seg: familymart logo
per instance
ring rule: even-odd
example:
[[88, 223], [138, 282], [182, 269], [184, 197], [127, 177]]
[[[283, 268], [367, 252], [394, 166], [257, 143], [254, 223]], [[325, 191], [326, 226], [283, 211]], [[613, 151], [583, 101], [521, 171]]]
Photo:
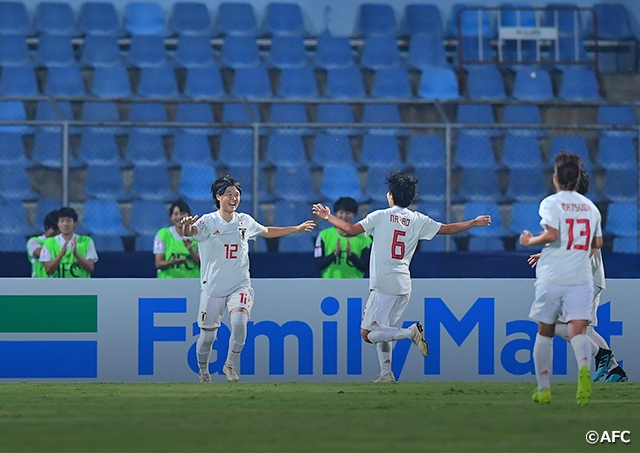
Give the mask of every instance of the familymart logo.
[[[97, 295], [66, 295], [62, 296], [42, 295], [0, 295], [0, 378], [97, 378]], [[4, 334], [10, 334], [10, 340], [5, 340], [9, 335]], [[19, 339], [24, 334], [24, 341]]]

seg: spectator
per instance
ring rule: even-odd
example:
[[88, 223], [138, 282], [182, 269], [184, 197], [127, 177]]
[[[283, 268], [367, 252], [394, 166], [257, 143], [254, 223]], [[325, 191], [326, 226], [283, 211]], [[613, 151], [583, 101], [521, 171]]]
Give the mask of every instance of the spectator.
[[44, 220], [44, 232], [42, 235], [31, 237], [27, 242], [26, 246], [28, 258], [32, 266], [31, 278], [47, 278], [48, 275], [43, 264], [39, 260], [43, 245], [47, 239], [60, 233], [57, 225], [58, 217], [58, 211], [54, 210], [47, 214]]
[[159, 230], [155, 237], [153, 252], [155, 256], [155, 264], [158, 278], [200, 278], [200, 259], [197, 242], [193, 238], [188, 238], [182, 235], [181, 219], [191, 215], [191, 211], [189, 205], [181, 199], [171, 204], [169, 211], [169, 217], [173, 225]]

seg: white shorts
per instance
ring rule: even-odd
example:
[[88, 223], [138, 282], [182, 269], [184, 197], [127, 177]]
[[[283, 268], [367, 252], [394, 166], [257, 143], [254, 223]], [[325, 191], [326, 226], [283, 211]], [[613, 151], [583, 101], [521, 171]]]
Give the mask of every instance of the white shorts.
[[564, 316], [565, 322], [576, 320], [586, 320], [591, 322], [593, 317], [593, 285], [590, 283], [582, 285], [557, 285], [546, 282], [535, 282], [535, 299], [531, 307], [529, 314], [529, 318], [535, 321], [547, 324], [555, 324], [562, 312]]
[[[591, 321], [589, 325], [594, 327], [598, 325], [597, 315], [597, 311], [600, 304], [600, 299], [603, 288], [593, 284], [593, 297], [592, 314]], [[565, 323], [567, 322], [563, 312], [561, 312], [558, 319], [558, 322]]]
[[403, 295], [397, 295], [391, 296], [382, 294], [374, 290], [372, 290], [365, 306], [361, 324], [361, 328], [370, 331], [374, 329], [378, 326], [390, 326], [396, 323], [400, 318], [407, 307], [410, 296], [409, 294]]
[[236, 308], [244, 308], [250, 315], [254, 300], [254, 290], [250, 287], [244, 287], [225, 297], [214, 297], [209, 295], [203, 291], [201, 294], [198, 318], [198, 326], [201, 328], [218, 328], [223, 317], [225, 306], [229, 312]]

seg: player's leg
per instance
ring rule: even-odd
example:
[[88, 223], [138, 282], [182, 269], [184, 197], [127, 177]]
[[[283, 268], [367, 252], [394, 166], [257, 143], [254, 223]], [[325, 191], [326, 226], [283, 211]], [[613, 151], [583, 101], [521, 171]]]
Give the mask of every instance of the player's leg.
[[209, 371], [209, 363], [212, 350], [212, 346], [216, 338], [218, 329], [220, 325], [224, 309], [225, 303], [224, 298], [215, 298], [208, 295], [203, 291], [200, 298], [198, 324], [201, 330], [200, 334], [196, 343], [196, 351], [199, 369], [199, 378], [200, 382], [211, 382], [211, 377]]
[[[565, 322], [557, 322], [555, 326], [555, 336], [559, 337], [563, 339], [569, 343], [570, 341], [568, 330], [568, 324]], [[591, 341], [591, 345], [592, 349], [590, 354], [595, 358], [601, 350], [601, 349], [595, 342]], [[591, 340], [591, 339], [587, 333], [587, 337]]]
[[371, 291], [369, 299], [366, 304], [364, 316], [361, 325], [361, 332], [364, 339], [371, 343], [376, 343], [394, 341], [406, 339], [412, 339], [414, 335], [414, 330], [410, 328], [400, 328], [390, 326], [390, 322], [391, 316], [398, 316], [403, 313], [409, 299], [408, 295], [390, 296], [382, 294], [376, 291]]
[[237, 382], [240, 378], [235, 364], [239, 355], [243, 348], [246, 341], [247, 331], [247, 326], [254, 298], [254, 293], [252, 288], [244, 288], [227, 297], [227, 306], [229, 310], [231, 330], [228, 353], [225, 363], [223, 367], [223, 371], [228, 381], [233, 382]]
[[380, 375], [372, 382], [395, 382], [395, 377], [391, 369], [392, 358], [393, 342], [381, 342], [376, 344], [376, 349], [380, 367]]
[[593, 306], [593, 322], [587, 328], [586, 334], [600, 349], [598, 354], [595, 359], [595, 364], [596, 366], [593, 377], [593, 381], [595, 382], [599, 380], [608, 372], [610, 372], [618, 366], [618, 364], [610, 347], [602, 336], [596, 331], [594, 327], [597, 326], [597, 312], [601, 299], [602, 288], [594, 284], [593, 291], [594, 291]]
[[581, 406], [586, 405], [589, 401], [592, 393], [591, 378], [591, 354], [592, 348], [591, 341], [586, 335], [587, 326], [592, 322], [593, 312], [592, 306], [593, 296], [593, 288], [591, 284], [571, 286], [568, 286], [563, 305], [563, 311], [566, 315], [568, 323], [568, 331], [572, 348], [576, 358], [578, 369], [578, 387], [576, 395], [577, 402]]

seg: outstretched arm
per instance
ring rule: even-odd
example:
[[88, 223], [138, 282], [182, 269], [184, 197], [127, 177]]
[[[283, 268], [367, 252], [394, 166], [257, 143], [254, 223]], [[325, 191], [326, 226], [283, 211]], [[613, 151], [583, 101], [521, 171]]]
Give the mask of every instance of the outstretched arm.
[[188, 237], [195, 235], [197, 233], [197, 229], [193, 225], [199, 218], [198, 214], [193, 216], [188, 216], [184, 217], [181, 221], [183, 232], [182, 230], [182, 235]]
[[554, 242], [558, 236], [558, 230], [545, 224], [546, 229], [536, 236], [533, 236], [531, 232], [525, 229], [520, 236], [519, 241], [520, 245], [525, 246], [543, 245], [545, 244]]
[[351, 224], [340, 219], [332, 215], [328, 206], [324, 206], [320, 203], [312, 205], [312, 213], [329, 222], [336, 227], [346, 232], [350, 236], [355, 236], [364, 233], [364, 229], [360, 223]]
[[480, 215], [474, 219], [466, 221], [447, 224], [442, 224], [437, 234], [445, 235], [449, 235], [458, 233], [466, 231], [474, 227], [482, 227], [491, 225], [491, 216], [487, 215]]
[[316, 225], [312, 220], [308, 220], [296, 226], [279, 227], [273, 226], [266, 227], [264, 231], [261, 236], [268, 239], [272, 238], [276, 238], [299, 233], [312, 231]]

